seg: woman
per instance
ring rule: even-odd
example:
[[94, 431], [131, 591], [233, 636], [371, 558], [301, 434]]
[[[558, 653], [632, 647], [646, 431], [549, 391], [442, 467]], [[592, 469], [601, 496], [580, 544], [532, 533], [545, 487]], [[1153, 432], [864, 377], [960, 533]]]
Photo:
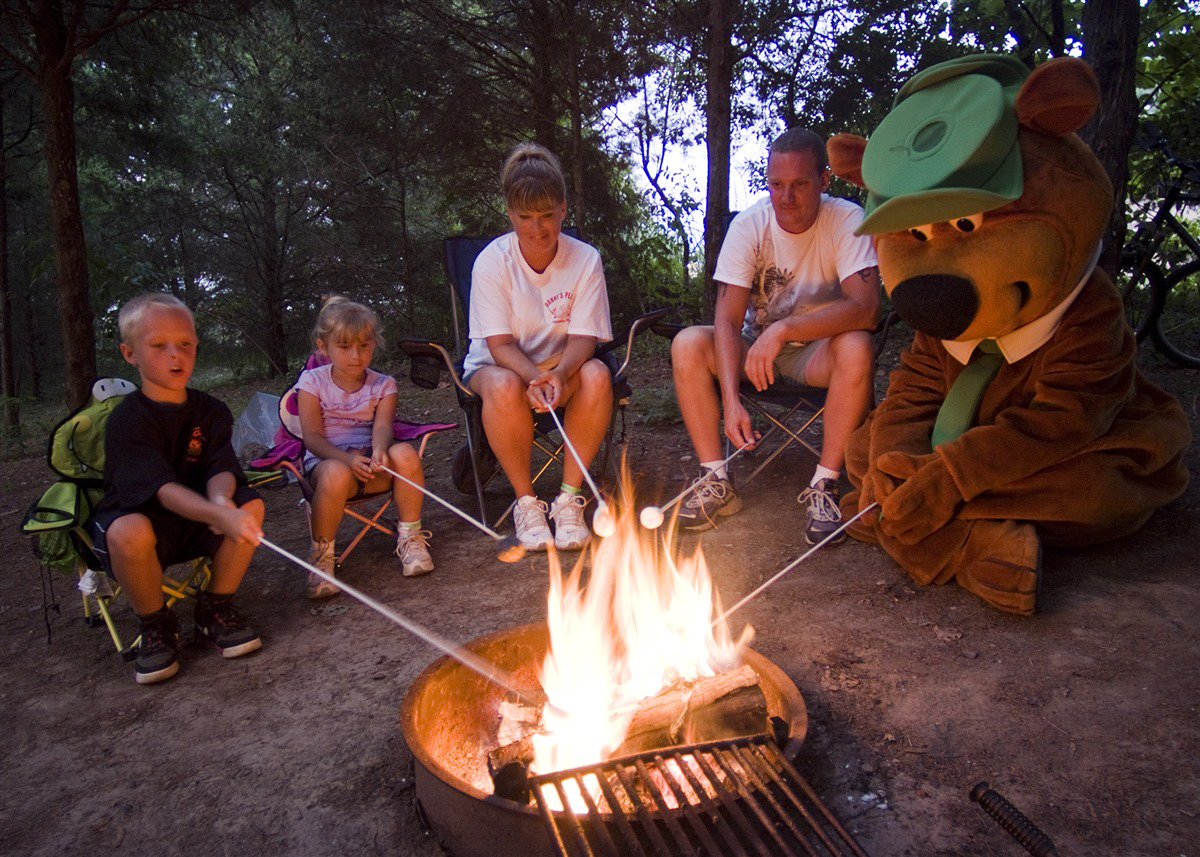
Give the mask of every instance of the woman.
[[501, 171], [501, 184], [512, 231], [492, 241], [474, 263], [469, 317], [471, 345], [463, 368], [469, 387], [481, 397], [484, 429], [489, 443], [516, 494], [514, 521], [517, 537], [527, 550], [544, 550], [552, 537], [547, 516], [554, 524], [553, 539], [558, 550], [580, 549], [591, 535], [584, 521], [583, 470], [573, 456], [565, 455], [561, 490], [549, 508], [535, 496], [530, 472], [534, 412], [565, 407], [564, 428], [584, 464], [591, 464], [609, 425], [612, 403], [612, 383], [607, 367], [593, 356], [597, 343], [612, 339], [608, 299], [599, 253], [590, 246], [560, 232], [566, 213], [565, 181], [558, 159], [541, 145], [524, 142], [511, 151]]

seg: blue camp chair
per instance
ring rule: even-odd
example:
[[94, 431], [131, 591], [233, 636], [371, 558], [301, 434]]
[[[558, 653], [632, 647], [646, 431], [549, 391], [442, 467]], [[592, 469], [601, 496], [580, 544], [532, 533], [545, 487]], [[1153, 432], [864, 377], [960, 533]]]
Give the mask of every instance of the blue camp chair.
[[[462, 366], [466, 353], [472, 272], [476, 256], [496, 237], [456, 236], [446, 238], [443, 242], [454, 342], [453, 353], [437, 341], [426, 339], [408, 339], [400, 341], [400, 348], [410, 357], [411, 377], [414, 384], [431, 390], [439, 384], [442, 372], [448, 372], [460, 406], [463, 410], [466, 433], [465, 443], [455, 456], [453, 471], [455, 485], [463, 493], [476, 495], [481, 521], [488, 521], [484, 492], [498, 472], [498, 465], [487, 443], [482, 420], [482, 400], [462, 381]], [[637, 335], [665, 317], [668, 310], [654, 310], [637, 318], [623, 334], [597, 348], [596, 356], [605, 362], [612, 374], [614, 407], [612, 417], [595, 469], [613, 482], [620, 463], [616, 449], [625, 443], [625, 415], [632, 393], [626, 374], [632, 358], [634, 341]], [[544, 455], [534, 475], [534, 484], [563, 453], [561, 438], [557, 438], [553, 421], [547, 413], [535, 419], [535, 447]], [[578, 238], [577, 230], [567, 226], [562, 232]], [[624, 345], [625, 358], [619, 361], [615, 352]], [[507, 510], [493, 525], [498, 526], [508, 514]]]

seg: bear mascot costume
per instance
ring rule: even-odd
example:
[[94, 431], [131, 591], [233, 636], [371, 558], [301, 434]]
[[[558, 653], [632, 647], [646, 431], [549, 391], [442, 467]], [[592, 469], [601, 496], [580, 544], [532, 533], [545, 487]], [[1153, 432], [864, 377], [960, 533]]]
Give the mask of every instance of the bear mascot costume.
[[1092, 152], [1075, 133], [1096, 109], [1100, 92], [1090, 66], [1074, 58], [1053, 59], [1031, 72], [1016, 59], [1000, 55], [974, 55], [930, 67], [908, 80], [871, 139], [838, 133], [828, 143], [833, 172], [867, 190], [866, 216], [859, 232], [875, 236], [881, 277], [894, 309], [916, 330], [881, 403], [849, 441], [846, 465], [852, 488], [841, 504], [847, 519], [873, 503], [880, 504], [848, 530], [859, 540], [877, 542], [919, 584], [956, 582], [999, 609], [1024, 616], [1034, 612], [1042, 575], [1042, 544], [1079, 546], [1124, 536], [1140, 527], [1154, 510], [1183, 494], [1188, 478], [1182, 457], [1192, 437], [1187, 420], [1176, 400], [1146, 380], [1135, 365], [1135, 343], [1116, 287], [1096, 264], [1112, 205], [1112, 185]]

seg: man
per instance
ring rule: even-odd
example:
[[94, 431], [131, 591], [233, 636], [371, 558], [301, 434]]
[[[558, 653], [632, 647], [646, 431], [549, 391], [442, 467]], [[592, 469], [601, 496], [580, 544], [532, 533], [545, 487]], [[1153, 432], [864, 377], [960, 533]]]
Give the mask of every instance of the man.
[[766, 173], [769, 195], [737, 215], [731, 223], [716, 266], [717, 301], [713, 326], [693, 326], [677, 334], [672, 347], [675, 387], [683, 419], [703, 469], [696, 488], [679, 512], [681, 527], [698, 532], [715, 526], [717, 517], [734, 514], [742, 506], [724, 466], [718, 425], [723, 410], [725, 434], [736, 449], [753, 443], [759, 438], [737, 393], [743, 377], [761, 391], [780, 378], [827, 389], [821, 457], [807, 489], [797, 498], [806, 508], [806, 540], [813, 545], [840, 527], [838, 480], [848, 437], [864, 420], [872, 401], [873, 351], [872, 334], [879, 313], [880, 283], [871, 238], [854, 235], [864, 215], [855, 203], [826, 195], [830, 173], [823, 139], [807, 129], [795, 128], [782, 133], [770, 146]]

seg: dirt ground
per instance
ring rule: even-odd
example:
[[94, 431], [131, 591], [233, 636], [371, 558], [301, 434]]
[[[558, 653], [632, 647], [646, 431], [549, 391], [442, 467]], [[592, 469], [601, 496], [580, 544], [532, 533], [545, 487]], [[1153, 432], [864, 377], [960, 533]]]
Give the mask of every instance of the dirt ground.
[[[1192, 447], [1190, 489], [1134, 536], [1088, 551], [1047, 553], [1042, 612], [1027, 620], [1001, 614], [956, 587], [918, 588], [877, 548], [851, 542], [817, 553], [740, 611], [736, 619], [756, 627], [755, 648], [789, 674], [806, 698], [811, 726], [797, 765], [871, 855], [1017, 855], [1024, 850], [967, 798], [972, 786], [985, 779], [1037, 824], [1065, 855], [1200, 855], [1200, 559], [1200, 453]], [[266, 642], [260, 653], [228, 662], [189, 643], [179, 676], [161, 685], [140, 688], [102, 630], [86, 627], [70, 580], [55, 575], [52, 594], [62, 611], [45, 613], [46, 583], [18, 526], [24, 509], [50, 481], [42, 458], [8, 461], [0, 497], [0, 551], [11, 559], [0, 581], [1, 700], [6, 724], [0, 732], [0, 852], [16, 855], [319, 855], [376, 854], [436, 856], [444, 852], [424, 829], [415, 809], [411, 759], [397, 715], [407, 687], [439, 653], [349, 597], [317, 605], [303, 599], [303, 573], [279, 555], [260, 549], [239, 600]], [[438, 571], [418, 579], [401, 578], [386, 540], [368, 537], [345, 566], [344, 579], [451, 640], [460, 642], [545, 617], [546, 558], [503, 565], [485, 538], [433, 503], [425, 509]], [[815, 462], [805, 453], [789, 452], [751, 485], [744, 513], [700, 538], [726, 604], [734, 602], [803, 553], [795, 497]], [[629, 454], [643, 498], [673, 495], [695, 469], [681, 426], [671, 417], [665, 360], [640, 362], [629, 426]], [[267, 492], [269, 538], [301, 554], [307, 537], [295, 487]], [[1200, 429], [1200, 374], [1153, 364], [1151, 376], [1181, 397], [1195, 430]], [[431, 488], [470, 511], [472, 506], [449, 485], [449, 460], [460, 436], [435, 438], [426, 461]], [[413, 394], [416, 418], [458, 419], [451, 390]], [[123, 604], [117, 619], [127, 631], [134, 620]], [[489, 498], [496, 514], [507, 500], [497, 492]]]

